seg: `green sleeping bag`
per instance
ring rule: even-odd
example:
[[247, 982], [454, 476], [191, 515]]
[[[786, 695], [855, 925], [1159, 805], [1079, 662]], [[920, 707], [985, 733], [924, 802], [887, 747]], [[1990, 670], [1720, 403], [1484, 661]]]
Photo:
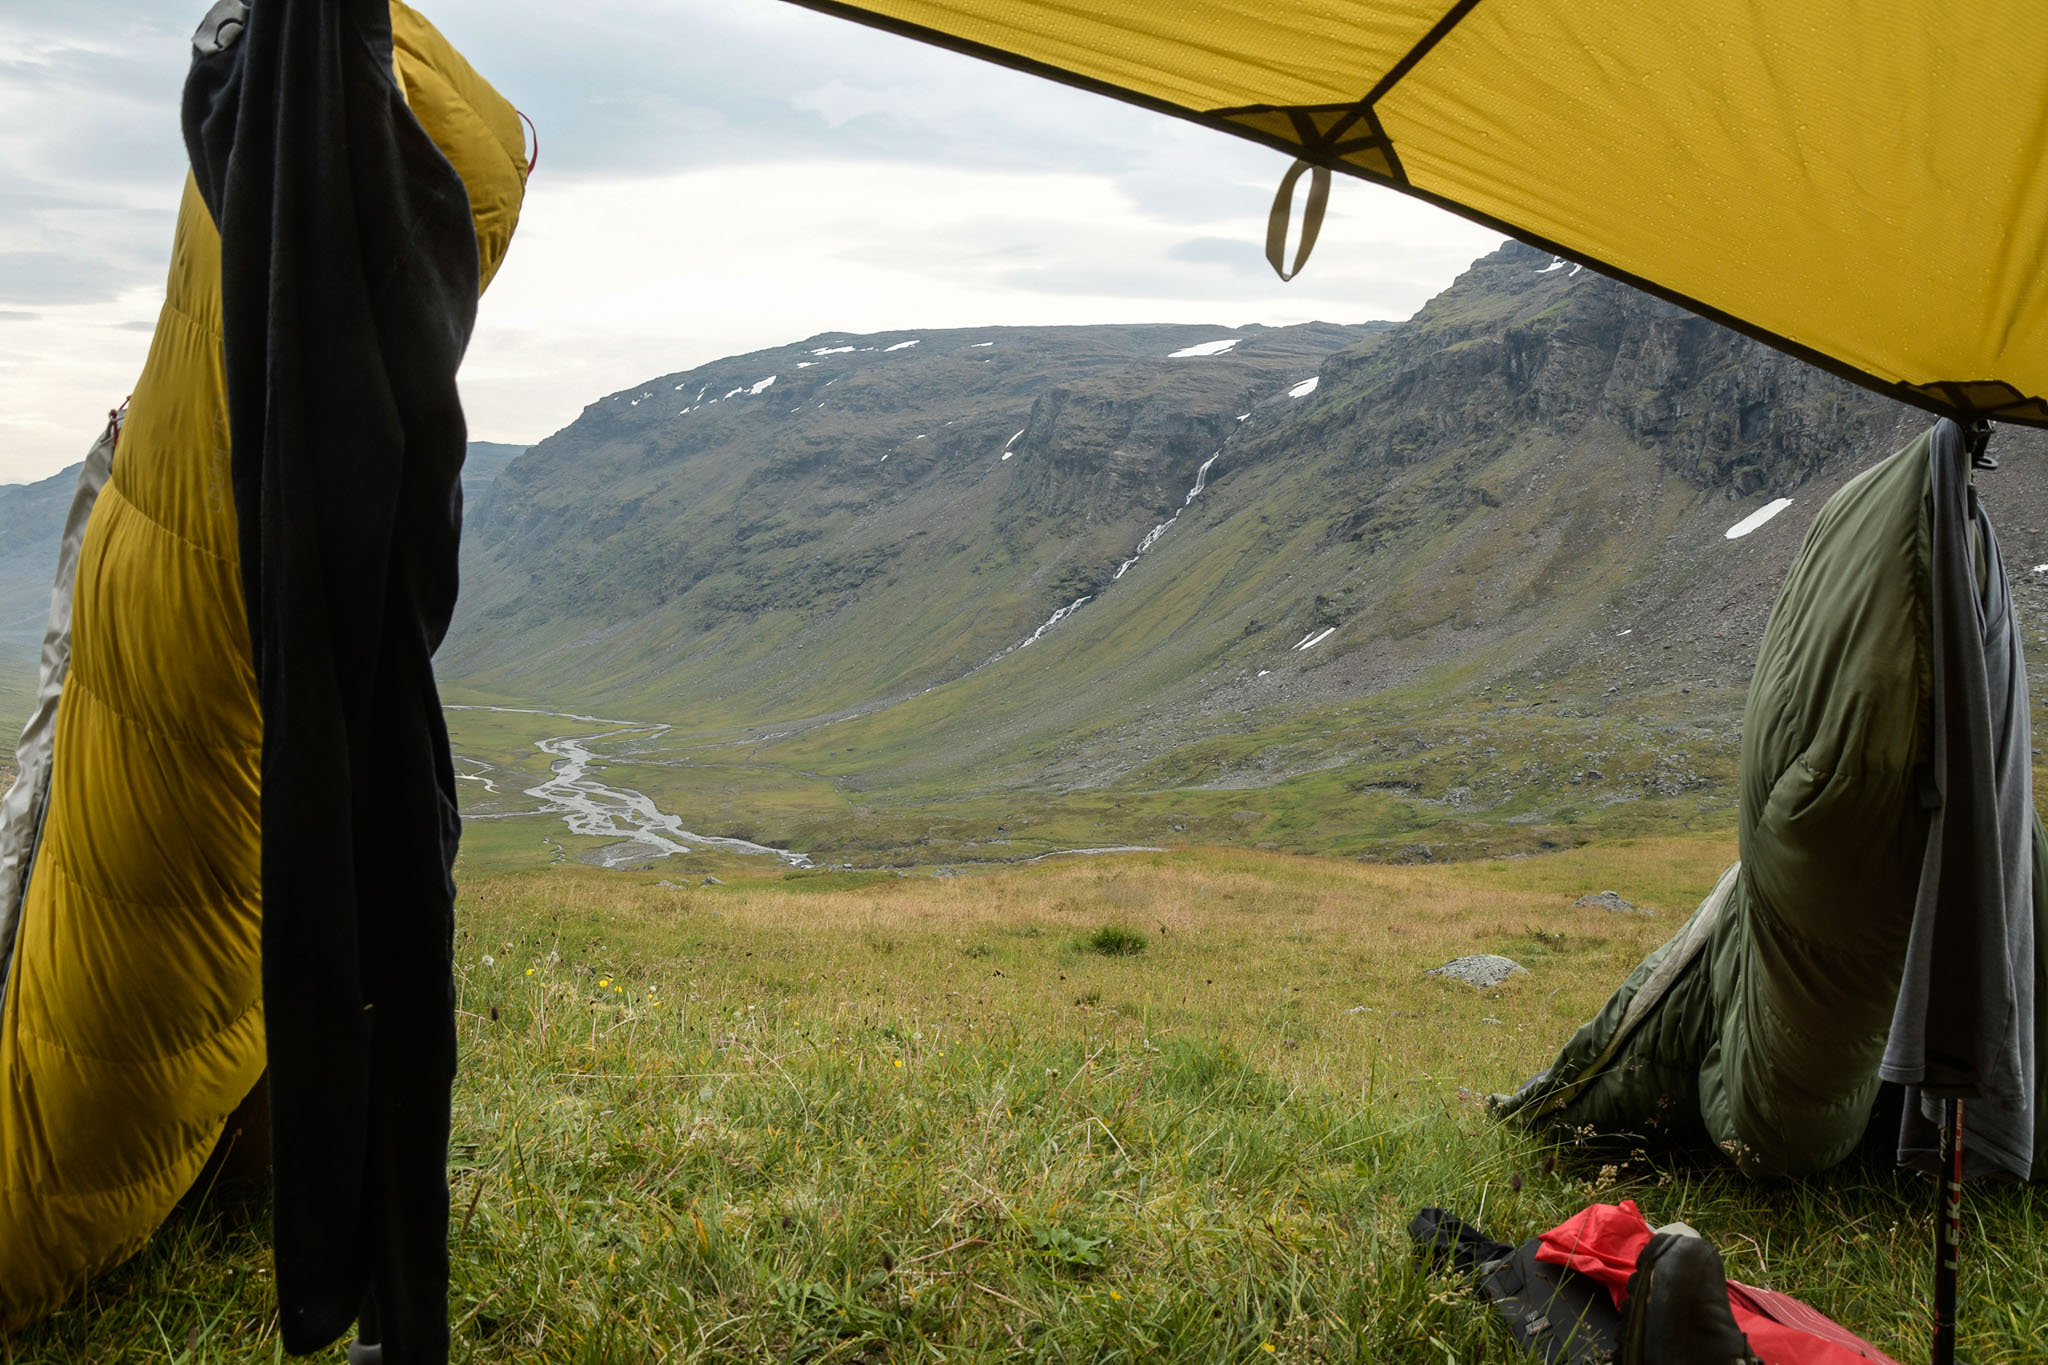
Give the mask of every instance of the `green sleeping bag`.
[[[1520, 1122], [1588, 1134], [1653, 1136], [1716, 1145], [1748, 1173], [1789, 1174], [1826, 1170], [1854, 1151], [1869, 1127], [1925, 882], [1932, 811], [1943, 803], [1936, 779], [1935, 673], [1940, 645], [1931, 624], [1933, 470], [1939, 428], [1846, 484], [1816, 516], [1770, 616], [1748, 698], [1741, 746], [1740, 861], [1728, 870], [1688, 923], [1640, 965], [1548, 1069], [1511, 1096], [1495, 1097], [1495, 1112]], [[2027, 1071], [2045, 1043], [2031, 1005], [2040, 984], [2048, 841], [2028, 806], [2012, 857], [2031, 861], [2033, 894], [2025, 915], [2024, 1049]], [[2002, 631], [2014, 625], [1988, 520], [1967, 525], [1983, 619]], [[2004, 1165], [2022, 1176], [2048, 1166], [2031, 1099], [2022, 1125], [2032, 1147]], [[2017, 672], [2017, 743], [2026, 745], [2024, 665]], [[2004, 1078], [2039, 1098], [2039, 1076]]]

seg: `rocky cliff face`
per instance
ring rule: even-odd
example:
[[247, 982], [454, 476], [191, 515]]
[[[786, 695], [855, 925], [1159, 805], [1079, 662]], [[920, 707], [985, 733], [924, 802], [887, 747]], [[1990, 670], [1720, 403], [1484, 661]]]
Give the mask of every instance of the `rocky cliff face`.
[[1381, 344], [1360, 345], [1331, 358], [1329, 377], [1358, 382], [1370, 397], [1352, 416], [1380, 440], [1382, 455], [1399, 460], [1421, 457], [1449, 443], [1539, 425], [1563, 434], [1596, 422], [1610, 424], [1696, 487], [1730, 492], [1738, 498], [1765, 491], [1780, 497], [1801, 488], [1831, 461], [1891, 441], [1909, 410], [1691, 313], [1520, 244], [1511, 243], [1481, 261]]

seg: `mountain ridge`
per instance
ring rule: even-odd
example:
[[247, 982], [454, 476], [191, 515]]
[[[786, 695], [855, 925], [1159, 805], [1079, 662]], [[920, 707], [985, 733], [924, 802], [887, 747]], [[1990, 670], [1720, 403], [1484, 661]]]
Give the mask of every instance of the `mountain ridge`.
[[[977, 515], [1001, 552], [951, 556], [955, 571], [1008, 575], [969, 612], [930, 623], [972, 646], [930, 653], [915, 667], [872, 669], [868, 696], [838, 695], [828, 713], [963, 674], [1018, 643], [1059, 608], [1101, 593], [1148, 531], [1181, 509], [1201, 463], [1225, 450], [1210, 483], [1227, 488], [1253, 466], [1316, 461], [1326, 488], [1285, 511], [1295, 528], [1339, 504], [1314, 541], [1320, 552], [1347, 541], [1360, 561], [1385, 564], [1372, 597], [1386, 613], [1376, 652], [1429, 629], [1479, 630], [1569, 587], [1605, 527], [1699, 492], [1733, 503], [1800, 494], [1903, 443], [1924, 417], [1646, 296], [1513, 243], [1483, 259], [1409, 321], [1363, 329], [968, 329], [944, 333], [823, 334], [610, 394], [509, 468], [478, 511], [471, 583], [443, 667], [454, 679], [588, 699], [660, 694], [674, 676], [658, 655], [585, 687], [580, 665], [537, 669], [525, 649], [623, 659], [616, 637], [655, 630], [642, 608], [696, 600], [664, 617], [673, 655], [722, 650], [752, 629], [750, 659], [772, 658], [792, 704], [822, 698], [789, 687], [800, 630], [818, 630], [901, 568], [907, 547], [945, 519]], [[1546, 462], [1572, 457], [1630, 505], [1515, 528], [1513, 507], [1545, 484]], [[1736, 666], [1776, 577], [1768, 572], [1740, 590], [1745, 622], [1719, 664]], [[1293, 625], [1335, 624], [1357, 611], [1324, 592], [1279, 614]], [[877, 375], [874, 364], [916, 350], [929, 344], [917, 394]], [[1511, 529], [1528, 543], [1503, 575], [1476, 543]], [[1088, 355], [1015, 354], [1044, 337], [1098, 343]], [[1237, 340], [1222, 356], [1171, 357], [1204, 338]], [[1477, 599], [1442, 586], [1477, 570], [1491, 581]], [[775, 496], [801, 485], [808, 515], [784, 516]], [[1654, 599], [1675, 590], [1653, 564], [1637, 571]], [[598, 498], [593, 456], [616, 478], [617, 496]], [[632, 601], [593, 601], [593, 588], [633, 584]], [[961, 368], [1002, 362], [1013, 372], [993, 384]], [[917, 479], [931, 496], [907, 513], [899, 495]], [[728, 412], [694, 433], [681, 427], [722, 401]], [[1468, 529], [1441, 546], [1428, 529], [1451, 521]], [[848, 410], [850, 421], [811, 422], [821, 404]], [[636, 409], [680, 392], [675, 416]], [[722, 497], [720, 517], [690, 519], [705, 499]], [[581, 630], [567, 636], [559, 619], [572, 602]], [[779, 643], [760, 624], [778, 617], [787, 629]]]
[[[859, 808], [1032, 792], [1240, 791], [1342, 773], [1352, 801], [1391, 799], [1407, 824], [1531, 820], [1640, 796], [1723, 818], [1744, 689], [1764, 620], [1806, 523], [1835, 486], [1914, 436], [1931, 419], [1619, 284], [1514, 243], [1480, 260], [1407, 322], [1352, 329], [1059, 328], [1058, 344], [1005, 329], [819, 336], [609, 395], [509, 467], [488, 496], [466, 564], [472, 586], [442, 662], [450, 686], [476, 698], [535, 696], [674, 722], [678, 738], [819, 776]], [[2048, 558], [2048, 505], [2023, 479], [1985, 475], [2014, 560]], [[2043, 452], [2037, 433], [2001, 432], [2016, 465]], [[1782, 497], [1791, 508], [1736, 540], [1727, 530]], [[1236, 338], [1220, 355], [1174, 355]]]
[[[1017, 642], [1054, 610], [1097, 587], [1148, 532], [1182, 503], [1201, 462], [1221, 447], [1256, 394], [1312, 375], [1321, 356], [1370, 332], [1315, 324], [1295, 329], [1222, 329], [1184, 326], [970, 330], [854, 339], [836, 333], [638, 386], [593, 404], [582, 418], [511, 465], [479, 509], [465, 580], [477, 586], [451, 634], [448, 673], [460, 677], [513, 652], [513, 677], [531, 664], [525, 643], [495, 653], [479, 622], [552, 633], [549, 649], [586, 649], [635, 612], [589, 601], [595, 584], [628, 585], [637, 605], [672, 606], [673, 626], [721, 648], [724, 635], [750, 636], [736, 650], [776, 648], [760, 620], [796, 611], [812, 621], [877, 594], [865, 616], [877, 631], [932, 610], [931, 594], [888, 594], [903, 566], [988, 579], [988, 590], [939, 594], [951, 614], [943, 644], [865, 669], [873, 692], [941, 681]], [[1238, 343], [1226, 354], [1169, 360], [1168, 355], [1222, 334]], [[983, 542], [955, 538], [932, 551], [933, 527], [973, 526]], [[634, 409], [680, 392], [683, 406], [657, 416]], [[562, 641], [560, 615], [572, 602], [583, 632]]]

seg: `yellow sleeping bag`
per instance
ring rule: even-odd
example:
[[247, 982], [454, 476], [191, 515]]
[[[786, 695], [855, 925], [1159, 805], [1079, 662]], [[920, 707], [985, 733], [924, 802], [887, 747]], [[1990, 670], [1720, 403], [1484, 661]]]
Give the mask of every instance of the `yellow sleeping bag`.
[[[87, 525], [73, 596], [71, 667], [57, 715], [50, 792], [0, 1022], [0, 1337], [48, 1313], [81, 1284], [136, 1252], [198, 1175], [229, 1115], [265, 1070], [260, 970], [259, 765], [262, 731], [246, 626], [230, 475], [220, 313], [220, 236], [189, 178], [177, 224], [165, 303], [106, 484]], [[495, 274], [516, 224], [525, 184], [524, 134], [517, 115], [425, 19], [393, 2], [394, 66], [410, 107], [468, 185], [485, 283]]]

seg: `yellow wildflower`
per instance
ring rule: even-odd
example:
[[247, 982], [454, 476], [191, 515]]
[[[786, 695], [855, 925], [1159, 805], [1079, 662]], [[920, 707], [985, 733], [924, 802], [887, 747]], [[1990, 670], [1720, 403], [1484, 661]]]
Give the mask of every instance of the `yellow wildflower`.
[[1277, 1354], [1277, 1348], [1270, 1342], [1262, 1343], [1262, 1349], [1267, 1352]]
[[904, 1063], [902, 1059], [899, 1058], [894, 1060], [894, 1065], [899, 1068], [903, 1067]]

